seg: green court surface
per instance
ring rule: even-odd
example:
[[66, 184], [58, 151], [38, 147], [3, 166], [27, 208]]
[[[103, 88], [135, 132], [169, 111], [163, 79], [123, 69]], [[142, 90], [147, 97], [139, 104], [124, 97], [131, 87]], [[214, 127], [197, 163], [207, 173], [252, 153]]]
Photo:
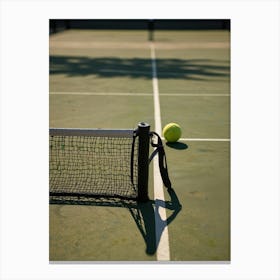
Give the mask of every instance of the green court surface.
[[[182, 137], [177, 144], [164, 144], [167, 157], [168, 169], [174, 192], [168, 193], [164, 188], [164, 199], [154, 197], [154, 189], [159, 187], [153, 179], [155, 170], [150, 163], [149, 190], [150, 201], [146, 203], [98, 202], [84, 205], [62, 204], [49, 204], [49, 258], [50, 262], [67, 261], [166, 261], [230, 261], [230, 33], [226, 31], [159, 31], [155, 33], [155, 42], [149, 43], [147, 31], [68, 30], [50, 36], [49, 46], [50, 64], [49, 87], [49, 127], [80, 128], [135, 128], [140, 120], [150, 124], [152, 130], [156, 130], [154, 99], [155, 89], [153, 85], [157, 83], [159, 92], [160, 118], [162, 127], [169, 122], [176, 122], [181, 125], [183, 132]], [[155, 61], [151, 57], [152, 45], [155, 51]], [[154, 61], [156, 65], [156, 74], [152, 71]]]
[[[50, 120], [50, 126], [55, 127], [81, 127], [88, 128], [92, 127], [97, 128], [128, 128], [133, 129], [142, 118], [149, 123], [153, 124], [153, 116], [151, 113], [153, 110], [153, 96], [117, 96], [99, 95], [95, 96], [89, 95], [84, 96], [76, 94], [75, 95], [69, 94], [62, 94], [60, 95], [50, 95], [50, 113], [52, 117]], [[141, 104], [141, 106], [137, 106], [137, 104]], [[104, 109], [107, 112], [104, 114]]]

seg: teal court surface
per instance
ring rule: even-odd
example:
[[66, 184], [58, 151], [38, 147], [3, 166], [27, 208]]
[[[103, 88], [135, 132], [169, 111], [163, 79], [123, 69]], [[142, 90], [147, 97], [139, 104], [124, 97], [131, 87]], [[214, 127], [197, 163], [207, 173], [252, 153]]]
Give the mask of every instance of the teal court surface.
[[164, 143], [170, 179], [174, 192], [168, 192], [162, 185], [156, 164], [151, 161], [149, 169], [149, 202], [134, 204], [119, 202], [100, 202], [83, 204], [49, 203], [49, 258], [50, 262], [69, 261], [197, 261], [230, 261], [230, 32], [225, 30], [193, 31], [156, 31], [154, 42], [147, 41], [147, 31], [105, 30], [70, 30], [50, 35], [49, 46], [50, 63], [49, 84], [49, 126], [55, 128], [105, 128], [116, 129], [121, 128], [134, 129], [140, 121], [148, 122], [153, 130], [160, 133], [165, 124], [176, 121], [182, 128], [182, 137], [177, 144]]

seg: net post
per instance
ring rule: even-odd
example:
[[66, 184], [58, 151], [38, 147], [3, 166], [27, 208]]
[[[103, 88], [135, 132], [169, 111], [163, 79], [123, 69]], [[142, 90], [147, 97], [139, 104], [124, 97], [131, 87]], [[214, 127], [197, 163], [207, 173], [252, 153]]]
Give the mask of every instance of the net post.
[[138, 125], [139, 146], [138, 151], [138, 200], [141, 201], [145, 201], [149, 200], [148, 193], [148, 186], [149, 164], [149, 139], [150, 125], [144, 122], [140, 122]]

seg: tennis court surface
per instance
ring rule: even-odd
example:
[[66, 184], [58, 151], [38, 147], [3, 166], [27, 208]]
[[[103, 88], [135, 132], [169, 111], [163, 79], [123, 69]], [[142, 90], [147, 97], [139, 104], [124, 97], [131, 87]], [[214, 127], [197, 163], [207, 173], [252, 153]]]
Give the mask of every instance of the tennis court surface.
[[[50, 134], [50, 156], [56, 152], [63, 160], [49, 167], [57, 172], [54, 181], [65, 183], [72, 188], [75, 195], [82, 187], [71, 177], [81, 169], [90, 169], [87, 158], [93, 153], [98, 153], [98, 158], [92, 161], [96, 169], [94, 174], [107, 171], [111, 163], [111, 168], [103, 181], [110, 193], [101, 191], [102, 196], [71, 197], [60, 195], [60, 191], [65, 195], [65, 188], [50, 188], [57, 196], [50, 197], [49, 212], [49, 258], [50, 262], [85, 261], [197, 261], [230, 261], [230, 30], [155, 30], [153, 42], [149, 38], [147, 30], [80, 30], [72, 28], [49, 35], [50, 70], [49, 75], [49, 128], [65, 128], [64, 132], [53, 130]], [[160, 134], [165, 124], [172, 122], [180, 124], [183, 134], [178, 143], [170, 144], [163, 140], [172, 190], [167, 190], [162, 181], [158, 166], [158, 155], [149, 163], [148, 192], [149, 200], [137, 201], [137, 189], [133, 191], [134, 183], [138, 175], [137, 170], [139, 162], [133, 163], [133, 180], [126, 181], [131, 175], [131, 153], [134, 149], [133, 157], [139, 156], [136, 146], [132, 148], [133, 132], [141, 121], [150, 124], [150, 130]], [[82, 141], [89, 135], [83, 135], [91, 129], [109, 132], [96, 140], [89, 140], [96, 150], [76, 140], [76, 134], [82, 134]], [[82, 151], [85, 158], [72, 165], [66, 177], [57, 178], [58, 171], [63, 168], [63, 161], [76, 156]], [[91, 172], [86, 172], [86, 177], [81, 179], [86, 194], [94, 179]], [[117, 190], [110, 190], [110, 175], [112, 181], [117, 180]], [[126, 168], [125, 175], [120, 175], [120, 170]], [[149, 146], [149, 156], [155, 149]], [[72, 138], [64, 138], [70, 133]], [[121, 148], [125, 141], [125, 151]], [[131, 187], [130, 191], [121, 189]], [[97, 185], [103, 185], [99, 180]], [[118, 134], [112, 137], [113, 132]]]

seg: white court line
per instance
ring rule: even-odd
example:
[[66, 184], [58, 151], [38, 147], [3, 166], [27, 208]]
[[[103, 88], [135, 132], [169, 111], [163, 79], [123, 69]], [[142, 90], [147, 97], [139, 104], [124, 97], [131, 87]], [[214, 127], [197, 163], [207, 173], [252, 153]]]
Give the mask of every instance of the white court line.
[[181, 141], [186, 142], [184, 141], [204, 142], [230, 142], [231, 140], [227, 138], [180, 138], [178, 141], [180, 142]]
[[[103, 92], [50, 92], [51, 95], [79, 95], [106, 96], [153, 96], [153, 94], [151, 93], [132, 93], [126, 92], [128, 93], [122, 92], [107, 92], [101, 93]], [[211, 94], [207, 94], [183, 93], [173, 93], [175, 94], [169, 93], [161, 93], [160, 96], [173, 96], [200, 97], [215, 97], [226, 96], [230, 96], [230, 94], [214, 94], [216, 93]]]
[[199, 94], [191, 93], [173, 93], [175, 94], [169, 93], [161, 93], [160, 96], [175, 96], [196, 97], [215, 97], [226, 96], [230, 96], [230, 94], [218, 94], [212, 93], [214, 94], [210, 93], [208, 94], [204, 93], [206, 94], [202, 93], [201, 94], [197, 93]]
[[[157, 250], [157, 260], [162, 261], [166, 261], [170, 260], [169, 239], [167, 224], [166, 219], [167, 219], [166, 212], [165, 208], [160, 206], [157, 201], [165, 201], [162, 181], [158, 164], [158, 155], [153, 159], [154, 177], [154, 189], [155, 211], [155, 225]], [[150, 46], [151, 52], [152, 72], [152, 76], [154, 99], [154, 106], [155, 126], [155, 130], [160, 136], [162, 130], [161, 121], [160, 108], [159, 95], [157, 74], [156, 61], [154, 44], [152, 42]]]
[[153, 96], [153, 94], [151, 93], [122, 93], [112, 92], [108, 93], [96, 92], [50, 92], [51, 95], [75, 95], [98, 96]]

